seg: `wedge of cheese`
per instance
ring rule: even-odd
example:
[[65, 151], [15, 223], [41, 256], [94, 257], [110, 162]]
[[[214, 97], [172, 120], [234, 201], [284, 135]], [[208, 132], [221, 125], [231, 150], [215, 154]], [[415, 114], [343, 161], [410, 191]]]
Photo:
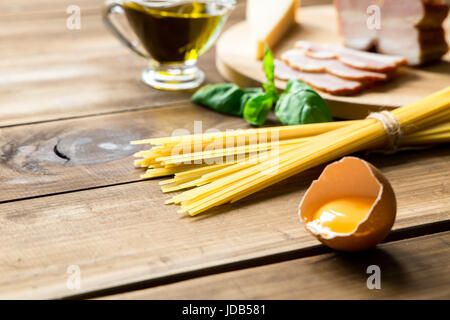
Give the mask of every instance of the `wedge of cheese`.
[[295, 17], [296, 15], [296, 10], [300, 4], [300, 0], [248, 0], [246, 15], [251, 31], [252, 45], [255, 49], [255, 59], [262, 59], [264, 55], [264, 45], [265, 41], [271, 48], [279, 41], [292, 25], [296, 23]]

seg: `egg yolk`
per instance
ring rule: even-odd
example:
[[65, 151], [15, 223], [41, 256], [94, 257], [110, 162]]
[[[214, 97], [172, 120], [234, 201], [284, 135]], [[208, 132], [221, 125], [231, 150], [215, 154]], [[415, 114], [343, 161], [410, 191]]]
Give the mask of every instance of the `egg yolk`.
[[375, 200], [373, 197], [349, 196], [330, 201], [321, 206], [313, 215], [313, 224], [320, 226], [322, 230], [330, 230], [337, 233], [349, 233], [354, 231], [357, 226], [367, 215], [373, 205]]

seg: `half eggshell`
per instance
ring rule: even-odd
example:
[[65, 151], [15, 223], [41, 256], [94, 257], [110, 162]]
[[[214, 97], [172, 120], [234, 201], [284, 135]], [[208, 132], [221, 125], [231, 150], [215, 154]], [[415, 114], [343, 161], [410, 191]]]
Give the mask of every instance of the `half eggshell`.
[[[344, 251], [359, 251], [373, 247], [385, 239], [392, 227], [396, 216], [396, 198], [392, 187], [389, 182], [379, 170], [364, 160], [354, 157], [345, 157], [340, 160], [330, 164], [324, 170], [318, 179], [314, 181], [301, 200], [299, 208], [299, 216], [306, 229], [327, 246], [334, 249]], [[351, 233], [340, 233], [332, 232], [324, 235], [312, 222], [315, 213], [321, 205], [328, 201], [350, 196], [373, 197], [374, 202], [366, 217], [362, 219]]]

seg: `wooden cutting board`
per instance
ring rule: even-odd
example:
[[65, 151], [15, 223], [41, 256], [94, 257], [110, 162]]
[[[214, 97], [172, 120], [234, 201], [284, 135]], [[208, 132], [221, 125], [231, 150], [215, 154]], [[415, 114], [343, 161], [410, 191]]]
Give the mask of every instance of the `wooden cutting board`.
[[[354, 119], [366, 117], [370, 112], [382, 109], [392, 109], [413, 102], [445, 87], [450, 85], [450, 54], [447, 54], [442, 62], [418, 69], [414, 68], [403, 67], [396, 78], [384, 84], [378, 85], [359, 94], [351, 96], [335, 96], [324, 93], [320, 93], [328, 102], [334, 116], [347, 119]], [[261, 62], [253, 58], [250, 44], [249, 27], [245, 21], [232, 27], [223, 34], [217, 43], [216, 64], [220, 72], [226, 79], [244, 87], [256, 85], [265, 80]], [[284, 51], [293, 47], [295, 42], [299, 40], [306, 40], [321, 43], [329, 43], [340, 44], [341, 39], [338, 33], [335, 8], [331, 5], [323, 5], [303, 8], [299, 8], [297, 15], [298, 25], [292, 28], [281, 42], [273, 50], [274, 56], [279, 57]], [[445, 22], [445, 28], [447, 32], [447, 40], [450, 44], [450, 17]], [[277, 87], [284, 89], [286, 81], [277, 81]]]

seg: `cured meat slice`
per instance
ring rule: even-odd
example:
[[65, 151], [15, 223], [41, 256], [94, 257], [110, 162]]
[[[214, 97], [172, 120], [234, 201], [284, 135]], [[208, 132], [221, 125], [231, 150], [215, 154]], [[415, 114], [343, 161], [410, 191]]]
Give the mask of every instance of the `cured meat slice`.
[[295, 43], [296, 48], [303, 50], [307, 56], [317, 59], [337, 59], [343, 63], [354, 68], [379, 72], [386, 73], [394, 71], [398, 66], [406, 63], [406, 59], [400, 56], [395, 56], [366, 52], [361, 51], [328, 44], [317, 44], [306, 41], [299, 41]]
[[[375, 46], [377, 42], [377, 32], [376, 28], [370, 28], [366, 25], [369, 23], [369, 16], [367, 13], [371, 7], [375, 6], [379, 8], [378, 0], [335, 0], [334, 3], [338, 13], [338, 20], [339, 30], [344, 39], [344, 46], [359, 50], [369, 50]], [[373, 15], [374, 19], [381, 17], [376, 17]]]
[[[339, 28], [346, 46], [360, 50], [376, 49], [380, 53], [399, 55], [405, 57], [410, 65], [419, 65], [440, 59], [448, 50], [448, 46], [445, 40], [445, 36], [442, 24], [448, 14], [449, 6], [444, 0], [335, 0], [335, 4], [338, 14]], [[371, 24], [370, 18], [376, 18], [378, 25]], [[369, 8], [376, 9], [371, 15]]]
[[291, 67], [300, 71], [309, 72], [326, 72], [345, 79], [357, 80], [366, 82], [381, 81], [387, 80], [388, 76], [384, 73], [368, 71], [354, 68], [348, 66], [336, 59], [315, 59], [307, 56], [304, 51], [295, 49], [284, 52], [281, 59]]
[[286, 80], [295, 79], [303, 81], [314, 88], [336, 95], [354, 94], [360, 91], [363, 87], [362, 82], [343, 79], [327, 73], [322, 73], [304, 72], [293, 69], [281, 60], [276, 59], [274, 62], [275, 66], [275, 78], [282, 80]]
[[428, 1], [419, 0], [399, 1], [390, 0], [383, 3], [381, 11], [382, 23], [382, 28], [378, 32], [378, 39], [376, 47], [377, 51], [384, 53], [403, 55], [410, 65], [419, 65], [438, 60], [448, 51], [448, 46], [445, 39], [445, 35], [442, 25], [448, 13], [448, 6], [437, 2], [432, 3]]

